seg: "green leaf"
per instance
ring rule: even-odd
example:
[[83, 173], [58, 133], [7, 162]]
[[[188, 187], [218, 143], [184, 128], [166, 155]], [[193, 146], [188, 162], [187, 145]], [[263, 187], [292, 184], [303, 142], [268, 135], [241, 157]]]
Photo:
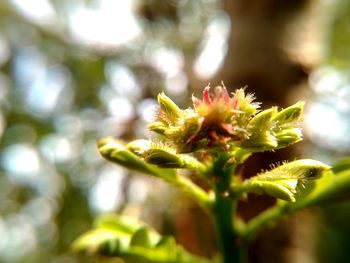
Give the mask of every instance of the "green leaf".
[[133, 260], [136, 262], [163, 263], [208, 263], [212, 261], [192, 255], [179, 246], [172, 237], [162, 237], [154, 230], [145, 224], [135, 219], [131, 219], [132, 223], [126, 221], [131, 218], [117, 215], [108, 215], [97, 221], [94, 229], [87, 232], [81, 236], [73, 243], [72, 248], [77, 251], [103, 255], [112, 257], [117, 256], [129, 262]]
[[[201, 188], [195, 184], [189, 179], [184, 176], [178, 174], [175, 169], [165, 168], [161, 168], [155, 165], [149, 164], [142, 158], [138, 156], [130, 151], [118, 141], [112, 138], [105, 138], [98, 142], [100, 152], [102, 156], [109, 160], [113, 162], [121, 165], [125, 167], [161, 178], [167, 182], [179, 188], [191, 196], [199, 205], [205, 209], [209, 208], [210, 202], [209, 197], [207, 193]], [[189, 157], [191, 159], [185, 158], [185, 167], [188, 167], [190, 169], [196, 169], [190, 166], [195, 164], [195, 158]], [[202, 169], [204, 165], [197, 161], [198, 171], [204, 171], [200, 169]], [[190, 159], [191, 162], [187, 163]]]
[[161, 168], [186, 168], [202, 174], [206, 172], [206, 166], [195, 158], [187, 154], [182, 154], [176, 153], [176, 149], [174, 149], [167, 145], [159, 141], [154, 142], [147, 140], [141, 140], [143, 139], [133, 141], [127, 144], [127, 149], [131, 151], [137, 155], [143, 158], [147, 163], [155, 165]]
[[166, 120], [172, 123], [173, 121], [174, 123], [181, 114], [182, 110], [168, 97], [163, 93], [160, 93], [158, 96], [158, 102], [160, 106], [161, 111], [163, 115], [162, 117], [165, 117]]
[[99, 139], [98, 144], [99, 150], [102, 156], [108, 160], [123, 166], [132, 170], [135, 170], [144, 173], [160, 177], [168, 181], [173, 179], [172, 178], [176, 175], [176, 171], [172, 169], [161, 169], [156, 166], [148, 164], [147, 162], [129, 150], [119, 141], [112, 138], [104, 138], [100, 140]]
[[282, 110], [275, 115], [272, 119], [273, 121], [277, 122], [278, 127], [279, 126], [287, 124], [290, 125], [300, 120], [301, 119], [304, 105], [304, 101], [300, 101]]
[[145, 152], [146, 151], [151, 147], [152, 141], [143, 139], [136, 139], [138, 140], [134, 140], [128, 143], [126, 146], [127, 149], [139, 156], [142, 156]]
[[317, 204], [317, 205], [339, 201], [350, 200], [350, 168], [346, 170], [346, 160], [340, 164], [335, 166], [335, 170], [342, 170], [334, 174], [334, 173], [330, 171], [325, 176], [318, 180], [316, 182], [315, 186], [313, 190], [308, 196], [301, 200], [299, 206], [304, 207]]
[[145, 151], [143, 156], [146, 162], [156, 165], [163, 168], [182, 168], [186, 165], [181, 155], [175, 153], [175, 152], [164, 149], [156, 148], [151, 148], [146, 151]]
[[298, 180], [296, 179], [284, 179], [280, 180], [275, 180], [271, 181], [267, 180], [256, 180], [251, 182], [252, 186], [256, 188], [253, 192], [262, 194], [264, 193], [273, 197], [288, 201], [295, 202], [295, 198], [296, 190], [298, 184]]
[[240, 185], [233, 185], [232, 190], [234, 194], [241, 193], [239, 194], [248, 193], [267, 194], [280, 199], [288, 201], [295, 202], [298, 186], [303, 184], [310, 180], [316, 179], [320, 177], [327, 171], [329, 171], [330, 167], [320, 162], [309, 159], [303, 159], [281, 165], [269, 171], [264, 172], [245, 181]]
[[148, 227], [144, 227], [139, 229], [134, 233], [130, 242], [130, 246], [139, 246], [147, 248], [151, 248], [156, 246], [155, 245], [159, 242], [160, 239], [159, 234], [153, 231], [153, 233]]
[[[311, 187], [307, 187], [301, 191], [301, 197], [296, 202], [292, 203], [282, 202], [266, 210], [248, 222], [242, 235], [247, 239], [252, 238], [258, 231], [287, 214], [293, 213], [305, 208], [315, 205], [331, 204], [335, 202], [350, 200], [350, 159], [346, 159], [334, 165], [333, 170], [326, 169], [322, 172], [323, 176], [319, 179], [313, 182]], [[333, 171], [340, 171], [334, 174]]]
[[276, 107], [272, 107], [272, 108], [262, 111], [256, 115], [249, 121], [248, 126], [248, 133], [251, 134], [248, 139], [243, 141], [241, 145], [242, 148], [254, 152], [259, 152], [271, 150], [277, 147], [277, 141], [271, 132], [271, 129], [273, 125], [272, 118], [276, 113], [277, 111]]
[[143, 160], [139, 157], [130, 151], [120, 142], [112, 138], [104, 138], [98, 141], [98, 147], [100, 152], [103, 157], [109, 160], [127, 168], [145, 173], [150, 174], [154, 174], [151, 167]]
[[341, 160], [336, 162], [332, 167], [332, 171], [336, 174], [346, 170], [350, 170], [350, 157], [346, 157], [342, 159]]
[[302, 140], [302, 134], [300, 129], [296, 126], [296, 122], [300, 120], [302, 113], [304, 102], [297, 102], [297, 103], [285, 109], [278, 112], [276, 106], [263, 111], [254, 116], [248, 123], [248, 131], [251, 135], [247, 140], [243, 141], [241, 147], [254, 152], [260, 152], [283, 148], [296, 143]]
[[260, 152], [269, 151], [274, 149], [277, 148], [278, 144], [276, 138], [272, 135], [270, 131], [258, 131], [260, 132], [256, 132], [247, 140], [243, 141], [240, 147], [245, 150], [253, 152]]
[[273, 126], [272, 125], [271, 121], [276, 114], [277, 113], [277, 109], [276, 107], [272, 107], [272, 108], [262, 111], [257, 114], [249, 121], [248, 128], [252, 130], [264, 130], [269, 129]]
[[134, 217], [117, 215], [115, 214], [106, 214], [99, 216], [99, 218], [95, 221], [94, 226], [95, 228], [110, 229], [118, 232], [122, 232], [126, 234], [131, 234], [136, 232], [137, 230], [146, 226], [147, 225], [143, 222]]
[[113, 245], [113, 251], [108, 250], [110, 254], [111, 253], [117, 254], [123, 250], [127, 250], [129, 245], [130, 239], [130, 235], [125, 233], [106, 228], [96, 228], [85, 233], [75, 240], [72, 245], [72, 249], [76, 251], [85, 251], [89, 253], [97, 253], [101, 248], [102, 244], [105, 244], [110, 241], [118, 245]]
[[155, 132], [159, 134], [164, 135], [166, 131], [169, 127], [169, 125], [162, 121], [155, 121], [153, 122], [148, 125], [148, 129], [151, 131]]
[[278, 132], [275, 132], [275, 137], [277, 141], [278, 146], [275, 148], [278, 149], [283, 148], [296, 143], [302, 140], [302, 133], [300, 129], [295, 127], [293, 127], [291, 128], [283, 129]]

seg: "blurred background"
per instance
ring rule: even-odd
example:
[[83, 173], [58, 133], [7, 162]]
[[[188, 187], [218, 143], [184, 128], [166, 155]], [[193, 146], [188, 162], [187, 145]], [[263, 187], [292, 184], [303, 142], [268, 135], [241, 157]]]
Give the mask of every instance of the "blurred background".
[[[91, 227], [94, 218], [102, 213], [117, 212], [140, 217], [165, 234], [173, 234], [179, 242], [191, 252], [208, 257], [215, 255], [215, 239], [209, 226], [210, 222], [197, 206], [176, 190], [155, 179], [127, 171], [102, 159], [97, 152], [96, 140], [104, 136], [113, 136], [127, 140], [149, 136], [147, 125], [156, 110], [156, 95], [162, 91], [183, 107], [189, 106], [192, 93], [200, 97], [201, 90], [210, 82], [214, 87], [223, 80], [230, 91], [245, 86], [267, 107], [273, 105], [285, 106], [301, 99], [307, 101], [304, 120], [305, 142], [290, 150], [256, 157], [253, 173], [266, 167], [271, 161], [306, 156], [315, 158], [331, 164], [350, 152], [350, 1], [344, 0], [234, 0], [171, 0], [167, 1], [145, 0], [25, 0], [1, 0], [0, 6], [0, 262], [49, 262], [56, 263], [85, 262], [69, 251], [69, 246], [77, 236]], [[305, 211], [276, 228], [280, 234], [263, 233], [252, 246], [250, 258], [252, 262], [277, 262], [347, 262], [350, 239], [350, 203], [343, 202]], [[242, 218], [249, 218], [265, 207], [241, 205]], [[263, 199], [260, 203], [268, 205], [271, 200]]]

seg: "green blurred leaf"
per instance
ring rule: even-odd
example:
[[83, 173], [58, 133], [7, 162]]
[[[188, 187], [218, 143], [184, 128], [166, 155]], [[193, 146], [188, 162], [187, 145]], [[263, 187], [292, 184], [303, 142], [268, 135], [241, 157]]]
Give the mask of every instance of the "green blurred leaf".
[[116, 244], [112, 252], [118, 253], [118, 251], [127, 250], [130, 240], [130, 235], [123, 232], [116, 231], [111, 229], [100, 228], [96, 228], [87, 232], [82, 235], [77, 239], [76, 239], [72, 245], [73, 250], [78, 251], [85, 251], [91, 253], [96, 253], [101, 250], [101, 245], [108, 241], [113, 241], [113, 244]]
[[109, 229], [126, 233], [127, 234], [132, 234], [136, 232], [137, 230], [146, 226], [147, 225], [143, 222], [134, 217], [117, 215], [115, 214], [106, 214], [99, 217], [98, 218], [95, 222], [94, 227], [97, 228]]
[[304, 207], [317, 204], [317, 205], [321, 205], [327, 203], [350, 200], [350, 168], [346, 169], [349, 165], [349, 161], [343, 161], [336, 165], [334, 169], [341, 172], [334, 173], [330, 171], [324, 176], [321, 179], [317, 180], [314, 188], [312, 192], [300, 202], [300, 206]]
[[130, 242], [130, 246], [138, 246], [147, 248], [151, 248], [155, 246], [158, 242], [160, 238], [158, 234], [150, 229], [146, 227], [144, 227], [139, 229], [134, 233]]
[[341, 160], [335, 163], [332, 167], [332, 171], [336, 174], [346, 170], [350, 170], [350, 157], [346, 157]]
[[180, 246], [176, 244], [174, 238], [170, 237], [162, 237], [154, 230], [149, 227], [145, 224], [135, 219], [131, 219], [131, 221], [124, 221], [130, 217], [112, 215], [107, 215], [98, 220], [93, 230], [87, 232], [81, 236], [73, 243], [72, 248], [76, 251], [85, 252], [110, 256], [117, 256], [126, 260], [132, 260], [153, 263], [209, 263], [210, 261], [190, 254]]

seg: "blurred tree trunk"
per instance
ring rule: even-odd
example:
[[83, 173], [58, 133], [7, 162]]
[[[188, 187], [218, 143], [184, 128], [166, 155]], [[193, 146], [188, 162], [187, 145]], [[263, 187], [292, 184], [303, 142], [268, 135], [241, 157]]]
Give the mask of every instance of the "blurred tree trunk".
[[235, 88], [247, 86], [249, 91], [254, 91], [258, 99], [265, 102], [285, 106], [288, 102], [289, 93], [298, 86], [306, 82], [310, 72], [316, 65], [320, 63], [324, 55], [324, 40], [326, 36], [324, 26], [326, 22], [324, 6], [317, 0], [300, 0], [290, 1], [268, 0], [223, 0], [223, 7], [231, 18], [231, 31], [226, 58], [220, 71], [216, 77], [217, 81], [224, 80], [227, 87]]
[[[304, 97], [310, 71], [323, 59], [326, 33], [324, 29], [327, 22], [324, 15], [326, 7], [318, 0], [304, 0], [286, 1], [274, 0], [222, 0], [223, 7], [231, 18], [231, 31], [226, 58], [221, 69], [212, 83], [219, 83], [223, 79], [227, 88], [233, 90], [240, 87], [247, 86], [247, 91], [254, 92], [258, 101], [262, 101], [264, 106], [275, 105], [283, 107]], [[292, 259], [293, 255], [286, 253], [292, 245], [297, 245], [292, 240], [296, 229], [292, 224], [299, 220], [289, 220], [262, 234], [253, 245], [250, 254], [251, 262], [275, 262], [297, 262]], [[245, 176], [250, 176], [258, 172], [262, 169], [267, 169], [271, 163], [295, 158], [297, 151], [292, 147], [275, 153], [256, 154], [249, 162], [243, 172]], [[267, 207], [273, 204], [274, 200], [259, 196], [251, 196], [248, 200], [240, 205], [240, 214], [245, 219], [251, 218]], [[307, 251], [308, 254], [314, 251]]]

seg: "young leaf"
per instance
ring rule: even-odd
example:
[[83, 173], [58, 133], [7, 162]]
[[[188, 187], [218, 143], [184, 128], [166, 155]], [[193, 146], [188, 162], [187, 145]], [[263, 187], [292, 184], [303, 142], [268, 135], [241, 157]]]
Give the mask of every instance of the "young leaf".
[[184, 168], [192, 170], [201, 173], [205, 173], [206, 169], [206, 166], [195, 158], [186, 154], [180, 154], [176, 153], [176, 150], [166, 145], [161, 142], [152, 142], [148, 140], [144, 140], [140, 139], [131, 142], [126, 145], [127, 149], [144, 159], [147, 163], [155, 165], [162, 168]]
[[162, 135], [165, 135], [166, 130], [169, 128], [169, 125], [161, 121], [157, 121], [153, 122], [148, 125], [148, 129], [151, 131], [155, 132]]
[[153, 164], [163, 168], [183, 168], [185, 163], [181, 155], [177, 154], [174, 152], [165, 149], [157, 148], [151, 148], [146, 151], [145, 150], [144, 157], [145, 161], [151, 164]]
[[248, 139], [244, 140], [240, 146], [244, 149], [249, 150], [253, 152], [258, 152], [271, 150], [275, 149], [278, 145], [277, 141], [271, 130], [274, 124], [272, 120], [277, 111], [276, 107], [272, 107], [272, 108], [262, 111], [256, 115], [249, 121], [248, 126], [248, 132], [250, 135]]
[[271, 128], [272, 127], [272, 123], [271, 121], [276, 114], [277, 113], [277, 109], [276, 107], [272, 107], [272, 108], [262, 111], [257, 114], [249, 121], [248, 125], [248, 129], [253, 130], [262, 130], [260, 129], [266, 130]]
[[144, 160], [129, 150], [122, 144], [118, 141], [112, 138], [105, 138], [98, 141], [99, 150], [102, 156], [108, 160], [123, 166], [132, 170], [135, 170], [144, 173], [156, 176], [162, 178], [167, 181], [172, 181], [176, 174], [176, 171], [172, 169], [162, 169], [155, 166], [149, 164]]
[[158, 96], [158, 102], [160, 106], [161, 112], [161, 113], [165, 119], [167, 121], [171, 123], [175, 122], [179, 117], [181, 113], [181, 109], [168, 97], [163, 93], [160, 93]]
[[291, 127], [293, 128], [282, 129], [281, 131], [277, 132], [275, 132], [275, 137], [277, 141], [277, 145], [276, 149], [284, 148], [285, 147], [296, 143], [302, 140], [302, 134], [300, 129], [295, 127]]
[[328, 171], [330, 167], [318, 161], [307, 159], [299, 160], [282, 165], [246, 180], [240, 185], [234, 185], [232, 188], [233, 193], [248, 193], [267, 194], [280, 199], [288, 201], [295, 202], [295, 198], [297, 191], [297, 186], [311, 180], [321, 177], [324, 172]]
[[[111, 161], [121, 165], [125, 167], [161, 178], [167, 182], [181, 189], [192, 197], [201, 206], [206, 210], [210, 204], [209, 196], [204, 190], [195, 184], [189, 179], [184, 176], [178, 174], [175, 169], [166, 168], [166, 169], [148, 163], [142, 158], [130, 151], [124, 146], [116, 140], [112, 138], [105, 138], [98, 142], [100, 152], [102, 156]], [[188, 169], [194, 169], [189, 165], [194, 165], [196, 160], [191, 157], [188, 158], [192, 158], [188, 164]], [[203, 168], [203, 164], [197, 161], [199, 171]], [[185, 158], [185, 162], [188, 162], [187, 158]], [[184, 166], [187, 167], [187, 164]]]
[[148, 174], [154, 174], [151, 168], [147, 164], [146, 162], [130, 151], [120, 142], [112, 138], [104, 138], [98, 141], [98, 147], [100, 152], [102, 156], [109, 160], [127, 168], [139, 171]]
[[303, 108], [304, 106], [304, 102], [300, 101], [282, 110], [275, 115], [272, 120], [278, 123], [279, 126], [282, 125], [288, 124], [289, 125], [298, 121], [299, 121], [302, 115]]

